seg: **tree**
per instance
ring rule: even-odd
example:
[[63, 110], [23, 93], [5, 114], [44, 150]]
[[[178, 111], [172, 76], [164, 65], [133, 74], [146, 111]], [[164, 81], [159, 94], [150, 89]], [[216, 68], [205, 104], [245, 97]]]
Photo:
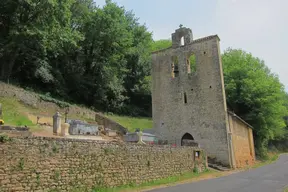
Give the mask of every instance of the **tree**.
[[[9, 0], [0, 2], [0, 34], [0, 79], [7, 81], [12, 80], [24, 87], [31, 87], [42, 92], [48, 92], [52, 95], [72, 102], [84, 104], [104, 111], [123, 112], [127, 105], [133, 105], [140, 101], [144, 105], [136, 108], [141, 108], [142, 114], [147, 109], [148, 97], [142, 90], [145, 85], [150, 66], [149, 51], [152, 40], [151, 34], [144, 25], [139, 24], [133, 13], [108, 0], [103, 8], [96, 7], [92, 0]], [[145, 99], [138, 100], [136, 94], [141, 96], [143, 92]]]
[[222, 57], [227, 103], [231, 110], [233, 111], [254, 127], [254, 136], [258, 155], [264, 154], [269, 140], [274, 139], [281, 138], [285, 132], [284, 125], [283, 116], [287, 114], [287, 108], [284, 106], [285, 102], [285, 94], [284, 87], [280, 82], [277, 76], [270, 71], [262, 60], [254, 57], [251, 54], [241, 50], [226, 49]]
[[151, 52], [156, 51], [163, 49], [164, 49], [168, 48], [172, 46], [172, 41], [168, 39], [164, 39], [160, 40], [154, 41], [152, 45], [151, 46]]
[[2, 22], [1, 25], [1, 36], [0, 41], [2, 49], [0, 51], [1, 75], [1, 79], [9, 81], [11, 75], [22, 81], [29, 81], [37, 79], [44, 83], [53, 82], [54, 79], [51, 66], [48, 61], [48, 53], [54, 53], [54, 56], [66, 46], [76, 46], [78, 41], [81, 39], [81, 34], [76, 30], [72, 30], [71, 25], [71, 7], [75, 1], [71, 0], [58, 1], [54, 0], [49, 1], [39, 0], [9, 0], [0, 2], [0, 9]]

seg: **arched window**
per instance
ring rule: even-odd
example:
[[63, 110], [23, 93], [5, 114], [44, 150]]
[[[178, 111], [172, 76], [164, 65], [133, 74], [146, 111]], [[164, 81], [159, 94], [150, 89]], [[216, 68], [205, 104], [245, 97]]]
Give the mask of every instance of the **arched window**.
[[184, 146], [187, 142], [192, 141], [194, 140], [193, 136], [191, 134], [187, 133], [186, 133], [182, 136], [181, 141], [181, 146]]
[[184, 36], [182, 36], [180, 41], [180, 45], [182, 46], [186, 45], [185, 44]]

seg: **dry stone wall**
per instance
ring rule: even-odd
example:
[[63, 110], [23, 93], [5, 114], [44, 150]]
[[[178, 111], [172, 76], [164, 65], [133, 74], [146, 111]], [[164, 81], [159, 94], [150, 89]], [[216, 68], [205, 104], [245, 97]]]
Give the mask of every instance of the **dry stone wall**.
[[104, 126], [106, 128], [115, 130], [119, 132], [124, 135], [125, 134], [129, 131], [124, 127], [118, 123], [108, 118], [104, 115], [100, 113], [95, 113], [95, 121], [96, 121], [100, 124]]
[[[155, 146], [150, 146], [130, 144], [121, 144], [96, 141], [50, 138], [31, 137], [29, 138], [13, 138], [12, 141], [0, 142], [0, 155], [1, 159], [0, 170], [0, 191], [70, 191], [78, 187], [96, 188], [101, 186], [110, 187], [129, 184], [133, 183], [137, 184], [167, 177], [173, 175], [177, 175], [185, 172], [192, 171], [196, 167], [201, 171], [206, 165], [206, 158], [203, 151], [197, 148], [185, 147]], [[200, 157], [195, 157], [195, 151], [200, 151]]]
[[[35, 108], [48, 110], [53, 112], [54, 113], [57, 111], [62, 112], [60, 113], [64, 114], [66, 109], [63, 107], [61, 107], [56, 104], [52, 102], [45, 101], [37, 94], [19, 87], [0, 82], [0, 97], [14, 98], [19, 101], [26, 105], [27, 105], [31, 106]], [[81, 107], [74, 105], [70, 105], [69, 108], [69, 116], [74, 116], [72, 117], [79, 116], [84, 117], [88, 119], [94, 120], [95, 114], [95, 112], [89, 109]]]

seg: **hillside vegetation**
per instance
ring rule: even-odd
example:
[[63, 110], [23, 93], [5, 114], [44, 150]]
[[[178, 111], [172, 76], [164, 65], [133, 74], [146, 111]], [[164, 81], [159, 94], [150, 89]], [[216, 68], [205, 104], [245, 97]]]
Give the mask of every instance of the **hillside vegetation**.
[[0, 102], [2, 105], [3, 114], [3, 118], [5, 122], [5, 124], [9, 125], [20, 126], [34, 126], [34, 125], [30, 119], [28, 118], [27, 113], [30, 110], [23, 105], [22, 105], [14, 98], [8, 98], [0, 97]]
[[[52, 125], [52, 117], [55, 113], [55, 109], [54, 107], [55, 103], [60, 103], [62, 102], [52, 98], [50, 102], [46, 106], [45, 110], [41, 109], [41, 106], [37, 107], [33, 107], [24, 103], [20, 99], [8, 97], [0, 97], [0, 103], [2, 104], [3, 114], [3, 120], [5, 121], [5, 125], [18, 126], [28, 126], [32, 131], [41, 131], [41, 127], [36, 124], [38, 115], [40, 118], [39, 122], [43, 124], [44, 123]], [[116, 115], [110, 113], [105, 115], [111, 119], [128, 129], [128, 131], [133, 132], [138, 128], [143, 129], [152, 128], [152, 118], [139, 118], [126, 116], [122, 116]], [[94, 119], [81, 114], [85, 113], [87, 109], [79, 107], [79, 115], [72, 114], [68, 114], [68, 118], [83, 120], [94, 123]], [[64, 122], [64, 116], [62, 112], [62, 119]], [[5, 90], [8, 92], [10, 90]], [[30, 93], [33, 95], [34, 93]]]
[[[132, 12], [126, 10], [110, 0], [106, 0], [106, 5], [102, 7], [97, 7], [93, 0], [51, 0], [47, 1], [25, 0], [6, 0], [0, 2], [1, 21], [0, 26], [0, 79], [5, 82], [9, 82], [35, 91], [51, 98], [57, 98], [68, 103], [80, 104], [95, 110], [128, 116], [145, 117], [151, 117], [151, 61], [150, 52], [171, 46], [171, 40], [165, 40], [153, 41], [151, 32], [147, 30], [146, 26], [138, 22], [138, 18]], [[265, 155], [268, 143], [273, 140], [282, 140], [287, 138], [287, 125], [282, 117], [288, 116], [288, 97], [277, 75], [271, 72], [262, 60], [240, 49], [227, 49], [222, 56], [227, 103], [229, 108], [254, 127], [255, 142], [258, 155]], [[142, 128], [150, 127], [149, 120], [141, 118], [141, 123], [130, 118], [114, 116], [112, 118], [133, 129], [137, 127]]]

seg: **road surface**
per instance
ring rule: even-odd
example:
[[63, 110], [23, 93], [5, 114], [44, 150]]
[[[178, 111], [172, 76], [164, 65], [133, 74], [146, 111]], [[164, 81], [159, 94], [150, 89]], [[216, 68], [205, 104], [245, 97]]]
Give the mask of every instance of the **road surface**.
[[263, 167], [233, 174], [228, 176], [196, 182], [192, 183], [184, 184], [166, 188], [160, 189], [151, 190], [150, 192], [283, 192], [283, 190], [288, 184], [288, 156], [287, 154], [281, 155], [278, 161], [272, 164]]

